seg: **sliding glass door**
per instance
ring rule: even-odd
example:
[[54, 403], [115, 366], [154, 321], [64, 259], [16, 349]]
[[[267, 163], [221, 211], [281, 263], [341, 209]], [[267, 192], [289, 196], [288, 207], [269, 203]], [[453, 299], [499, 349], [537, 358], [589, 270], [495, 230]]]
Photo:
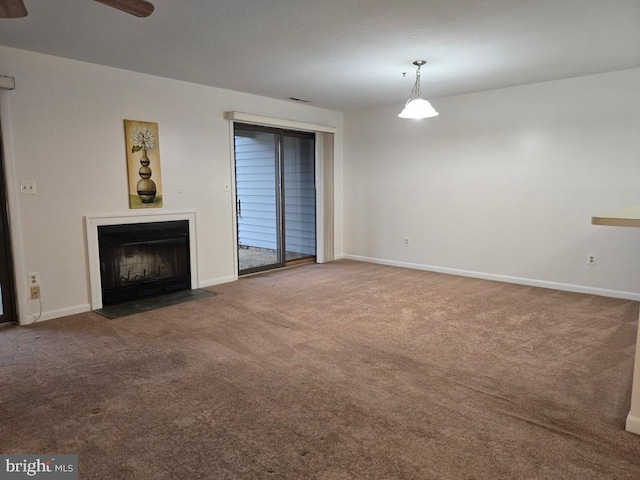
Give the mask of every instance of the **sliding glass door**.
[[240, 273], [260, 270], [281, 265], [283, 260], [279, 246], [281, 242], [281, 231], [279, 227], [281, 220], [280, 212], [279, 171], [279, 143], [276, 134], [267, 131], [245, 130], [236, 125], [235, 134], [236, 195], [236, 206], [238, 237], [238, 268]]
[[285, 261], [290, 262], [316, 256], [316, 221], [315, 162], [314, 155], [315, 151], [314, 138], [283, 135], [283, 155], [282, 170], [284, 185], [284, 243]]
[[316, 253], [315, 212], [315, 180], [314, 135], [302, 132], [295, 132], [249, 125], [235, 124], [236, 207], [238, 232], [238, 268], [240, 275], [283, 266], [300, 261], [313, 261]]

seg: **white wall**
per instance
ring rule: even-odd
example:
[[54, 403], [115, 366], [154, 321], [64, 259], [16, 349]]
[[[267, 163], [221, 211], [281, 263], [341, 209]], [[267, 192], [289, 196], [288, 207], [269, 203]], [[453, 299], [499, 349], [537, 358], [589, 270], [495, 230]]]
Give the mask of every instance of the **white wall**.
[[[89, 310], [89, 282], [83, 217], [88, 214], [116, 214], [129, 212], [123, 119], [158, 122], [162, 162], [164, 211], [196, 210], [197, 216], [198, 271], [200, 286], [232, 280], [235, 274], [234, 256], [233, 193], [224, 190], [224, 183], [232, 184], [231, 152], [232, 144], [229, 122], [223, 118], [223, 112], [232, 110], [339, 127], [336, 137], [336, 252], [342, 253], [342, 193], [340, 189], [342, 165], [342, 114], [298, 104], [182, 82], [8, 48], [0, 47], [0, 74], [16, 77], [16, 90], [2, 94], [3, 132], [11, 174], [10, 198], [14, 235], [20, 315], [22, 323], [30, 321], [25, 311], [27, 301], [26, 272], [40, 272], [44, 319]], [[15, 188], [21, 180], [34, 180], [37, 185], [37, 196], [16, 195]]]
[[[592, 226], [591, 215], [640, 203], [640, 68], [624, 71], [459, 96], [432, 101], [441, 116], [420, 121], [397, 119], [401, 107], [369, 109], [345, 114], [345, 237], [346, 256], [482, 277], [574, 290], [640, 299], [640, 229]], [[586, 265], [586, 253], [597, 253], [597, 266]], [[410, 246], [404, 246], [404, 237], [410, 237]]]

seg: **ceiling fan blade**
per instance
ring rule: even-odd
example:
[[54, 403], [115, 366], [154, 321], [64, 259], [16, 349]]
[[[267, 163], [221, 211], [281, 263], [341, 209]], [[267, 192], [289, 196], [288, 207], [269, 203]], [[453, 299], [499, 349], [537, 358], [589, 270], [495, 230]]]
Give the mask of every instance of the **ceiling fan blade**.
[[[138, 17], [148, 17], [154, 10], [154, 6], [150, 2], [143, 0], [94, 0], [100, 3], [107, 5], [125, 12]], [[0, 0], [1, 3], [4, 0]]]
[[22, 0], [0, 0], [0, 18], [19, 18], [26, 17], [28, 13], [24, 4]]

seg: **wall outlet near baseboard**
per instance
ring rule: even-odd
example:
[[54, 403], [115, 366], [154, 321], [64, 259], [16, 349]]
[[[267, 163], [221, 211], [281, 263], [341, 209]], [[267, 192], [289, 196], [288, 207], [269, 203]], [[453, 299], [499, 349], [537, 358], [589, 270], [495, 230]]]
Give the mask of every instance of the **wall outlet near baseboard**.
[[588, 253], [587, 256], [587, 264], [590, 265], [595, 265], [596, 263], [597, 258], [595, 253]]
[[39, 272], [30, 272], [32, 273], [28, 273], [28, 282], [30, 287], [39, 286], [40, 286]]
[[406, 246], [410, 245], [410, 239], [409, 237], [405, 237], [404, 239], [404, 243]]

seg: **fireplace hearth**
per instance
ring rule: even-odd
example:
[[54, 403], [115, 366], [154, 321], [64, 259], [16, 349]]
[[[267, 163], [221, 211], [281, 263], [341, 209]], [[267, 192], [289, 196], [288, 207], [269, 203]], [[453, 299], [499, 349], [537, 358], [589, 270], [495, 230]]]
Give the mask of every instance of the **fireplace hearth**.
[[189, 221], [185, 220], [168, 221], [112, 225], [102, 225], [97, 227], [102, 303], [105, 306], [127, 301], [184, 290], [191, 289]]

